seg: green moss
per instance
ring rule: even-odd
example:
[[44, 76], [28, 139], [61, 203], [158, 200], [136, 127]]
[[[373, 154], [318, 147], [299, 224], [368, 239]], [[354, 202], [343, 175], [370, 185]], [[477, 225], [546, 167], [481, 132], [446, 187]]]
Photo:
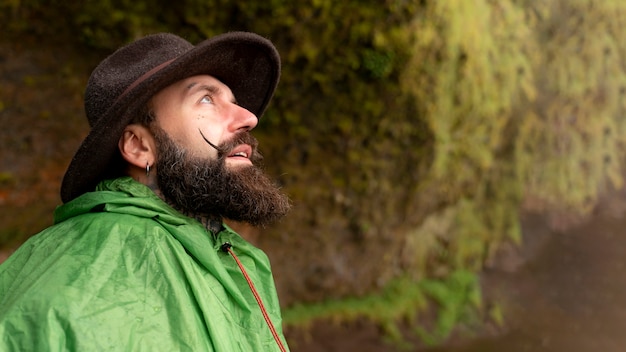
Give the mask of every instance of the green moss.
[[[311, 304], [298, 304], [285, 310], [283, 314], [285, 327], [306, 328], [315, 321], [345, 322], [365, 318], [378, 324], [386, 333], [389, 339], [395, 342], [402, 342], [405, 338], [399, 329], [402, 322], [411, 322], [414, 326], [419, 321], [431, 325], [433, 328], [415, 328], [417, 335], [426, 343], [435, 344], [446, 339], [458, 325], [476, 320], [481, 303], [480, 290], [475, 272], [457, 271], [444, 279], [427, 279], [416, 281], [405, 278], [394, 279], [380, 292], [356, 298], [347, 298]], [[428, 322], [426, 317], [430, 303], [436, 304], [437, 315], [434, 322]]]
[[0, 187], [4, 187], [9, 186], [15, 183], [15, 176], [12, 174], [14, 173], [6, 172], [0, 172]]

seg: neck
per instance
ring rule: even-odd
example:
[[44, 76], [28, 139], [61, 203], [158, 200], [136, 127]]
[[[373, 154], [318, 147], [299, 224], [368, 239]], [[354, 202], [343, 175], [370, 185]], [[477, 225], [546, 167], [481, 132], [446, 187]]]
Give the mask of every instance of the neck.
[[223, 224], [222, 218], [218, 216], [213, 216], [200, 214], [196, 214], [180, 209], [174, 204], [165, 199], [161, 196], [162, 199], [169, 205], [184, 215], [194, 219], [201, 223], [209, 232], [215, 235], [224, 229]]
[[198, 221], [210, 232], [215, 235], [216, 234], [223, 230], [222, 219], [216, 217], [212, 217], [201, 215], [195, 215], [186, 213], [182, 213]]

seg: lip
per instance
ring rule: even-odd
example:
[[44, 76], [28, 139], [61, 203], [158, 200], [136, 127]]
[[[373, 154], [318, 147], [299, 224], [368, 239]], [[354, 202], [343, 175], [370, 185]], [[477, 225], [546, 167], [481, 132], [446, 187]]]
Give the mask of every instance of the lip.
[[252, 147], [249, 145], [245, 144], [241, 144], [231, 150], [227, 158], [230, 160], [234, 160], [245, 161], [249, 163], [251, 163], [250, 158], [252, 154]]

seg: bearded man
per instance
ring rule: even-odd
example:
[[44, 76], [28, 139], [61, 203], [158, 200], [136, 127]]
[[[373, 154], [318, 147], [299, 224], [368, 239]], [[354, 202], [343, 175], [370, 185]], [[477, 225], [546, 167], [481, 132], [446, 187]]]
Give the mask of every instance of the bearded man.
[[122, 47], [100, 63], [93, 72], [85, 90], [85, 108], [91, 129], [72, 160], [61, 185], [62, 204], [55, 212], [55, 225], [32, 237], [0, 266], [0, 351], [284, 351], [288, 348], [282, 332], [280, 309], [268, 258], [224, 223], [227, 219], [263, 226], [282, 218], [290, 207], [288, 199], [260, 169], [256, 140], [250, 134], [272, 98], [281, 71], [278, 52], [269, 40], [252, 33], [234, 32], [213, 37], [195, 46], [172, 34], [153, 34]]

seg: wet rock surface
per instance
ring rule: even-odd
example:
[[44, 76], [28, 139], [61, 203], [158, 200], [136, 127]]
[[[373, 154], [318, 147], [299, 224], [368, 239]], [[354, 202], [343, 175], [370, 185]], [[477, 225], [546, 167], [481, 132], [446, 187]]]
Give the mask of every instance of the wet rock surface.
[[[505, 313], [506, 327], [471, 338], [455, 339], [445, 346], [434, 348], [417, 348], [413, 350], [431, 352], [617, 352], [626, 351], [626, 270], [626, 196], [624, 192], [616, 192], [601, 202], [589, 219], [565, 231], [554, 231], [544, 216], [534, 215], [525, 218], [523, 230], [526, 245], [518, 249], [511, 249], [499, 263], [484, 273], [482, 280], [488, 300], [499, 302]], [[318, 326], [313, 329], [307, 339], [299, 339], [297, 345], [292, 347], [296, 351], [408, 351], [385, 343], [379, 338], [374, 338], [378, 330], [367, 324], [355, 324], [351, 326]]]

